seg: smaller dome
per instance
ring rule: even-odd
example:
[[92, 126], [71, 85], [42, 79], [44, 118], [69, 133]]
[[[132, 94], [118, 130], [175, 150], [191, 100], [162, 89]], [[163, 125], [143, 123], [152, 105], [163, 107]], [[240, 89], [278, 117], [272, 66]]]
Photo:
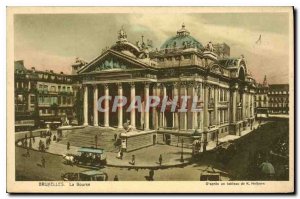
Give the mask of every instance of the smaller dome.
[[184, 24], [183, 23], [181, 30], [180, 28], [177, 32], [177, 35], [172, 37], [165, 41], [161, 47], [161, 49], [178, 48], [194, 48], [203, 49], [203, 45], [193, 37], [191, 35], [190, 37], [190, 32], [186, 29]]

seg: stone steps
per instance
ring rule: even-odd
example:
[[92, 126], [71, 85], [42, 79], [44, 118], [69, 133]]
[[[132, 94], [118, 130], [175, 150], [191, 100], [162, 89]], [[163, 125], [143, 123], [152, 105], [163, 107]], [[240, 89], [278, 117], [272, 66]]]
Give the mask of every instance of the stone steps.
[[62, 145], [63, 144], [67, 144], [67, 142], [70, 142], [71, 146], [84, 147], [95, 147], [95, 135], [99, 136], [98, 137], [98, 140], [97, 147], [105, 149], [107, 151], [112, 151], [116, 150], [114, 146], [114, 133], [118, 134], [123, 131], [121, 130], [108, 129], [96, 127], [85, 127], [87, 128], [79, 129], [75, 129], [70, 132], [66, 133], [65, 137], [61, 140]]

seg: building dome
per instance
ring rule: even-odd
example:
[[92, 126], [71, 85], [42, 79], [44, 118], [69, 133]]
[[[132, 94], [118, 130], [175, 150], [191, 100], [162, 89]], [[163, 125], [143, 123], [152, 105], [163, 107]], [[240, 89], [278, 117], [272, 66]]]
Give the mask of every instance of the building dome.
[[190, 32], [186, 29], [184, 24], [183, 24], [181, 29], [177, 31], [177, 35], [170, 38], [165, 41], [161, 47], [161, 49], [176, 48], [184, 48], [182, 49], [189, 48], [194, 48], [203, 49], [203, 45], [194, 38], [195, 37], [190, 36]]

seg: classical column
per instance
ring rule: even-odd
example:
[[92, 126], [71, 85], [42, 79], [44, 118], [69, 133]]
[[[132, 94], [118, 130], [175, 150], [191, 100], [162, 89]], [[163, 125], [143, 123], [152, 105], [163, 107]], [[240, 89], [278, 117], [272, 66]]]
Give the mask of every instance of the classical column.
[[93, 100], [94, 104], [93, 102], [94, 106], [94, 126], [98, 126], [98, 108], [97, 106], [98, 102], [97, 104], [98, 100], [98, 87], [97, 85], [93, 85], [93, 95], [94, 99]]
[[149, 85], [150, 87], [149, 83], [145, 83], [144, 88], [144, 93], [145, 97], [144, 95], [145, 99], [144, 101], [145, 103], [145, 110], [144, 114], [145, 112], [144, 119], [144, 130], [149, 130], [149, 111], [150, 110], [146, 109], [147, 103], [149, 103]]
[[[123, 128], [123, 106], [118, 106], [118, 128]], [[119, 102], [122, 102], [123, 98], [123, 92], [122, 83], [118, 83], [117, 85], [118, 89], [118, 96], [119, 96], [121, 101]]]
[[247, 113], [246, 117], [249, 118], [250, 118], [250, 112], [251, 98], [250, 92], [248, 92], [247, 95]]
[[31, 82], [29, 80], [28, 85], [28, 90], [32, 89], [31, 88]]
[[246, 119], [245, 118], [246, 108], [246, 88], [244, 88], [242, 92], [243, 92], [242, 97], [242, 120]]
[[254, 110], [255, 104], [254, 95], [252, 95], [252, 117], [254, 117], [254, 112], [255, 114]]
[[237, 98], [236, 100], [237, 96], [237, 91], [235, 87], [233, 91], [232, 106], [232, 122], [234, 123], [236, 122], [236, 118], [237, 104]]
[[200, 115], [200, 119], [198, 121], [199, 127], [202, 131], [203, 130], [204, 120], [204, 92], [203, 83], [201, 83], [199, 87], [200, 91], [198, 91], [200, 96], [201, 107], [201, 111], [199, 115]]
[[105, 110], [104, 115], [104, 127], [109, 127], [109, 88], [108, 84], [104, 84], [104, 96], [105, 94], [104, 107]]
[[84, 111], [84, 124], [82, 125], [87, 126], [88, 126], [88, 89], [87, 85], [84, 85], [84, 105], [83, 103]]
[[204, 86], [204, 117], [203, 121], [204, 125], [203, 124], [204, 128], [204, 132], [207, 132], [208, 130], [209, 125], [209, 121], [208, 116], [209, 118], [208, 108], [209, 98], [208, 93], [209, 95], [208, 90], [208, 86], [206, 82], [203, 86]]
[[[179, 119], [178, 111], [176, 111], [172, 114], [174, 115], [173, 118], [174, 118], [173, 121], [173, 127], [177, 129], [178, 129], [178, 125]], [[178, 100], [180, 100], [179, 97], [178, 90], [179, 84], [177, 83], [173, 83], [173, 101], [175, 96], [176, 96]]]
[[[166, 121], [165, 112], [162, 112], [162, 126], [164, 127], [168, 126], [166, 124]], [[167, 94], [166, 91], [166, 87], [163, 83], [162, 87], [163, 89], [163, 98], [164, 100]]]
[[226, 116], [228, 124], [229, 123], [230, 123], [229, 119], [230, 121], [230, 90], [229, 89], [225, 91], [227, 96], [227, 99], [226, 97], [228, 104], [227, 102], [228, 106], [227, 111], [227, 116]]
[[[152, 120], [153, 128], [156, 129], [158, 128], [158, 120], [157, 111], [156, 107], [153, 107], [152, 110]], [[157, 90], [156, 92], [157, 88], [157, 86], [155, 83], [153, 86], [153, 96], [157, 96]]]
[[[181, 112], [180, 115], [180, 129], [183, 130], [187, 130], [187, 112]], [[181, 96], [187, 96], [187, 87], [186, 82], [183, 82], [181, 85], [180, 90]], [[187, 101], [183, 102], [185, 100], [181, 99], [181, 103], [180, 105], [181, 107], [184, 102], [186, 106], [186, 107], [182, 107], [186, 109], [187, 109], [187, 105]]]
[[214, 96], [215, 94], [214, 99], [214, 124], [217, 125], [219, 124], [218, 117], [218, 103], [219, 95], [218, 97], [219, 92], [219, 88], [217, 87], [215, 87], [214, 92]]
[[[135, 106], [134, 105], [136, 104], [134, 104], [136, 100], [135, 99], [135, 84], [133, 83], [129, 84], [131, 85], [131, 105]], [[135, 118], [136, 120], [135, 115], [135, 108], [132, 108], [131, 111], [131, 115], [130, 113], [131, 122], [130, 120], [132, 128], [136, 128], [136, 125]]]
[[[193, 129], [198, 129], [198, 112], [194, 112], [196, 111], [192, 112], [193, 118]], [[193, 98], [197, 99], [197, 100], [199, 100], [198, 97], [198, 91], [199, 87], [197, 82], [195, 82], [194, 86], [193, 84], [193, 89], [192, 94], [193, 92]], [[198, 101], [197, 102], [194, 102], [194, 99], [192, 99], [192, 105], [193, 107], [193, 103], [199, 104], [198, 103]], [[196, 107], [195, 107], [196, 109], [198, 108]]]

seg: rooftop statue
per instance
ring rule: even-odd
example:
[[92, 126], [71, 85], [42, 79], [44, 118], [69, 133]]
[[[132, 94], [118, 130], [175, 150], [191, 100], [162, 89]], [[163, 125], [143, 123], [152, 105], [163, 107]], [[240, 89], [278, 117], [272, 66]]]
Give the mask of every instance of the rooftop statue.
[[212, 42], [211, 41], [207, 44], [206, 49], [207, 50], [211, 52], [214, 52], [214, 48]]
[[118, 39], [121, 41], [127, 40], [127, 35], [124, 29], [123, 30], [123, 26], [119, 32]]

